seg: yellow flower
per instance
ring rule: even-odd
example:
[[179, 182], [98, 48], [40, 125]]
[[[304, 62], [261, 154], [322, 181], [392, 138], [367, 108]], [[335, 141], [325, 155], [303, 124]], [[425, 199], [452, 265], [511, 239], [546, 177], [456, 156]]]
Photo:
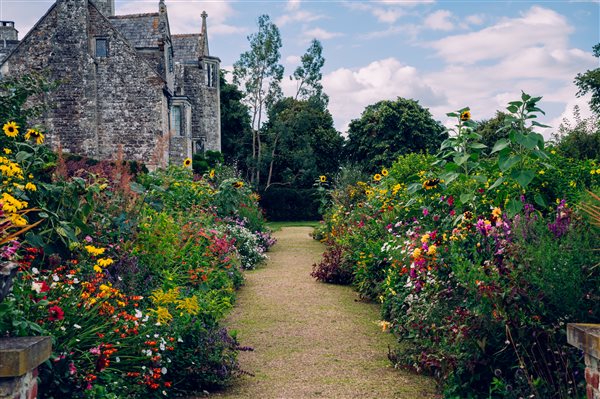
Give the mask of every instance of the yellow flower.
[[502, 214], [502, 212], [500, 208], [497, 207], [492, 210], [492, 215], [497, 218], [501, 216]]
[[18, 132], [19, 126], [13, 121], [7, 123], [3, 125], [3, 130], [6, 136], [13, 138], [17, 136], [19, 132], [19, 130]]
[[183, 162], [183, 166], [186, 167], [190, 167], [192, 164], [192, 159], [190, 158], [185, 158]]
[[552, 153], [550, 154], [554, 154], [552, 155], [556, 154], [556, 151], [554, 150], [549, 151]]
[[101, 284], [99, 287], [100, 290], [104, 292], [107, 292], [111, 290], [111, 286], [110, 288], [109, 286], [105, 284]]
[[241, 181], [237, 181], [233, 183], [233, 187], [236, 188], [240, 188], [244, 186], [244, 183]]
[[178, 299], [179, 295], [179, 289], [180, 288], [176, 287], [165, 292], [161, 289], [154, 291], [151, 296], [153, 303], [158, 304], [162, 304], [162, 305], [174, 303]]
[[90, 245], [86, 245], [85, 247], [86, 251], [92, 255], [96, 256], [101, 255], [105, 252], [105, 250], [104, 248], [100, 248]]
[[215, 175], [215, 171], [213, 168], [209, 173], [209, 178], [214, 179]]
[[25, 189], [29, 191], [37, 191], [37, 187], [33, 183], [29, 182], [25, 185]]
[[538, 170], [538, 174], [543, 175], [545, 174], [545, 171], [544, 170], [540, 170], [539, 172]]
[[12, 153], [12, 150], [8, 149], [9, 148], [5, 148], [3, 149], [4, 153], [8, 155]]
[[382, 179], [382, 175], [378, 173], [373, 176], [373, 180], [378, 181], [380, 181]]
[[200, 310], [197, 297], [194, 294], [194, 296], [180, 300], [178, 301], [177, 308], [185, 311], [189, 314], [194, 315], [198, 314]]
[[422, 187], [427, 190], [433, 189], [434, 188], [440, 183], [440, 179], [434, 178], [436, 179], [429, 179], [424, 182], [423, 181]]
[[373, 196], [373, 191], [368, 189], [368, 190], [365, 191], [365, 193], [369, 198], [372, 194]]
[[26, 132], [25, 137], [26, 140], [32, 139], [35, 140], [38, 145], [42, 144], [44, 141], [44, 136], [42, 133], [35, 129], [30, 129]]
[[21, 216], [18, 214], [11, 214], [10, 217], [11, 222], [14, 226], [21, 227], [27, 225], [27, 221]]
[[577, 185], [578, 184], [574, 181], [570, 181], [569, 184], [569, 186], [575, 188]]
[[109, 266], [115, 262], [110, 258], [102, 258], [97, 260], [97, 264], [102, 267], [106, 267]]
[[387, 321], [379, 321], [378, 325], [382, 328], [382, 332], [384, 332], [388, 331], [391, 325], [391, 323]]
[[95, 265], [94, 264], [93, 269], [96, 273], [101, 273], [102, 271], [103, 270], [99, 267], [101, 266]]
[[420, 248], [416, 248], [413, 252], [413, 254], [412, 255], [414, 259], [418, 259], [421, 258], [422, 254], [422, 249]]
[[325, 175], [321, 175], [319, 178], [321, 183], [323, 183], [327, 181], [327, 177]]
[[429, 241], [430, 237], [430, 235], [428, 234], [426, 234], [422, 236], [421, 241], [423, 243], [425, 243]]
[[461, 121], [467, 121], [471, 119], [471, 114], [469, 110], [466, 110], [461, 113], [460, 118]]
[[164, 324], [172, 320], [172, 316], [167, 308], [159, 306], [156, 310], [150, 309], [150, 311], [156, 314], [157, 320], [159, 323]]
[[429, 255], [433, 255], [435, 254], [437, 249], [436, 245], [433, 245], [429, 246], [427, 253]]
[[381, 175], [385, 177], [386, 176], [389, 174], [388, 170], [384, 168], [383, 170], [382, 168]]
[[591, 176], [592, 175], [596, 174], [596, 170], [592, 169], [590, 172]]

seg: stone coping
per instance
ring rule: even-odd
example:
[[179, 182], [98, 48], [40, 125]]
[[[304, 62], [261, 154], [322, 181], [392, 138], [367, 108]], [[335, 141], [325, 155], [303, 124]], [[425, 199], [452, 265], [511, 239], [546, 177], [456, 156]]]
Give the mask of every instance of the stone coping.
[[14, 337], [12, 338], [0, 338], [0, 377], [19, 377], [36, 368], [50, 357], [52, 352], [52, 342], [51, 337]]
[[568, 343], [580, 349], [585, 353], [597, 359], [600, 359], [600, 324], [579, 324], [569, 323], [567, 326], [567, 339]]

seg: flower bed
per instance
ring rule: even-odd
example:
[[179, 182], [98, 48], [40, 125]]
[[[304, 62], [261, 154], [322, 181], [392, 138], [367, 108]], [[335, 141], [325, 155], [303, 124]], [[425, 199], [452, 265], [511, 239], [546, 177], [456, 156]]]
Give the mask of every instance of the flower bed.
[[467, 108], [450, 114], [458, 119], [457, 130], [437, 156], [409, 154], [374, 176], [371, 182], [361, 182], [334, 190], [330, 206], [316, 236], [328, 245], [323, 260], [314, 266], [313, 276], [324, 282], [352, 283], [361, 296], [382, 302], [382, 328], [393, 332], [400, 340], [400, 346], [389, 354], [395, 365], [434, 375], [447, 398], [518, 398], [522, 397], [571, 398], [586, 395], [582, 354], [568, 346], [566, 340], [566, 322], [600, 322], [600, 275], [597, 231], [590, 228], [589, 217], [578, 210], [577, 202], [590, 200], [584, 189], [596, 189], [600, 181], [596, 162], [568, 160], [547, 149], [532, 128], [524, 123], [534, 111], [536, 99], [524, 94], [520, 101], [511, 103], [509, 110], [513, 115], [510, 136], [489, 150], [480, 145]]
[[218, 323], [234, 305], [236, 289], [243, 283], [242, 268], [253, 268], [267, 257], [265, 253], [273, 243], [257, 203], [257, 198], [231, 170], [222, 169], [196, 178], [186, 165], [152, 173], [132, 175], [130, 166], [123, 162], [65, 161], [61, 153], [55, 154], [42, 145], [44, 138], [41, 128], [26, 129], [25, 117], [17, 112], [5, 124], [0, 143], [3, 152], [0, 162], [2, 181], [0, 250], [3, 260], [16, 262], [19, 266], [12, 290], [0, 305], [0, 335], [5, 336], [50, 335], [53, 339], [53, 356], [40, 370], [40, 398], [63, 398], [172, 397], [174, 393], [194, 392], [222, 387], [240, 372], [236, 359], [237, 351], [245, 349]]

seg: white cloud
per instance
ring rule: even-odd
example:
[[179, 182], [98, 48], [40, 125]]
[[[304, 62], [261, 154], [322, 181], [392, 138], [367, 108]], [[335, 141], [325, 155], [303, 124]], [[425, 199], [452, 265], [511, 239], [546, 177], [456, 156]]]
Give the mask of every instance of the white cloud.
[[285, 58], [285, 62], [289, 65], [298, 65], [301, 61], [301, 57], [296, 55], [290, 55]]
[[290, 23], [297, 22], [306, 23], [315, 21], [324, 18], [324, 16], [312, 13], [307, 11], [301, 10], [297, 10], [287, 14], [282, 15], [275, 19], [275, 24], [280, 27], [284, 26]]
[[407, 15], [406, 8], [424, 4], [430, 4], [436, 2], [433, 0], [410, 1], [396, 0], [378, 0], [369, 3], [350, 1], [343, 1], [342, 4], [346, 7], [352, 10], [371, 13], [380, 22], [389, 24], [394, 23], [403, 16]]
[[515, 48], [531, 48], [535, 47], [556, 48], [566, 48], [568, 36], [573, 30], [564, 17], [552, 10], [537, 6], [533, 6], [519, 18], [509, 19], [505, 18], [496, 24], [474, 32], [446, 37], [430, 44], [433, 48], [437, 50], [437, 54], [448, 62], [452, 62], [469, 64], [486, 60], [496, 60], [509, 56], [515, 52]]
[[481, 14], [474, 14], [466, 17], [465, 20], [468, 23], [472, 25], [480, 25], [484, 23], [486, 19], [485, 15]]
[[406, 14], [403, 10], [395, 8], [392, 9], [374, 8], [372, 10], [373, 15], [381, 22], [388, 23], [394, 23], [402, 16]]
[[345, 68], [341, 68], [325, 75], [323, 79], [324, 90], [330, 97], [330, 104], [329, 108], [334, 117], [337, 129], [345, 131], [352, 119], [358, 118], [366, 106], [385, 99], [393, 100], [399, 97], [419, 99], [421, 104], [426, 107], [446, 102], [445, 97], [424, 82], [421, 75], [414, 67], [402, 64], [393, 57], [373, 62], [361, 68], [352, 70]]
[[437, 10], [426, 17], [424, 21], [424, 25], [428, 28], [434, 30], [438, 30], [449, 31], [454, 29], [454, 24], [451, 20], [453, 16], [451, 12], [447, 10]]
[[287, 10], [292, 11], [297, 10], [300, 8], [301, 0], [288, 0], [286, 7]]
[[315, 28], [303, 31], [302, 35], [306, 41], [312, 40], [314, 38], [320, 40], [327, 40], [332, 39], [338, 37], [344, 36], [344, 34], [339, 32], [332, 32], [325, 30], [321, 28]]

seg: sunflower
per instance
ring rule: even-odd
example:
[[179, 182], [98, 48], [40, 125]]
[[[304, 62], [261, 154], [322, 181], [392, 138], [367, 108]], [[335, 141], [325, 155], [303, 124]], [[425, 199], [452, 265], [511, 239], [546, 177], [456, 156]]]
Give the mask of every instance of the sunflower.
[[376, 181], [380, 181], [382, 179], [382, 175], [378, 173], [374, 175], [373, 178]]
[[325, 183], [327, 180], [326, 176], [325, 175], [321, 175], [319, 178], [319, 179], [321, 183]]
[[4, 124], [3, 129], [4, 133], [9, 137], [13, 138], [17, 136], [19, 132], [19, 130], [18, 132], [19, 126], [13, 121]]
[[465, 121], [467, 121], [471, 119], [471, 114], [469, 110], [464, 110], [460, 115], [460, 120], [464, 122]]
[[240, 188], [244, 186], [244, 183], [241, 181], [237, 181], [233, 183], [233, 187], [236, 188]]
[[44, 141], [44, 136], [42, 133], [35, 129], [29, 129], [25, 135], [25, 139], [27, 140], [31, 140], [29, 139], [35, 140], [38, 145], [42, 144]]
[[386, 175], [387, 177], [389, 173], [387, 169], [385, 169], [385, 168], [381, 170], [381, 175], [385, 177]]
[[434, 179], [429, 179], [424, 182], [423, 183], [422, 187], [427, 190], [433, 189], [434, 188], [440, 183], [440, 179], [436, 178]]
[[209, 178], [214, 179], [215, 175], [215, 171], [213, 168], [209, 173]]
[[185, 158], [183, 162], [183, 166], [186, 167], [190, 167], [192, 164], [192, 159], [190, 158]]

